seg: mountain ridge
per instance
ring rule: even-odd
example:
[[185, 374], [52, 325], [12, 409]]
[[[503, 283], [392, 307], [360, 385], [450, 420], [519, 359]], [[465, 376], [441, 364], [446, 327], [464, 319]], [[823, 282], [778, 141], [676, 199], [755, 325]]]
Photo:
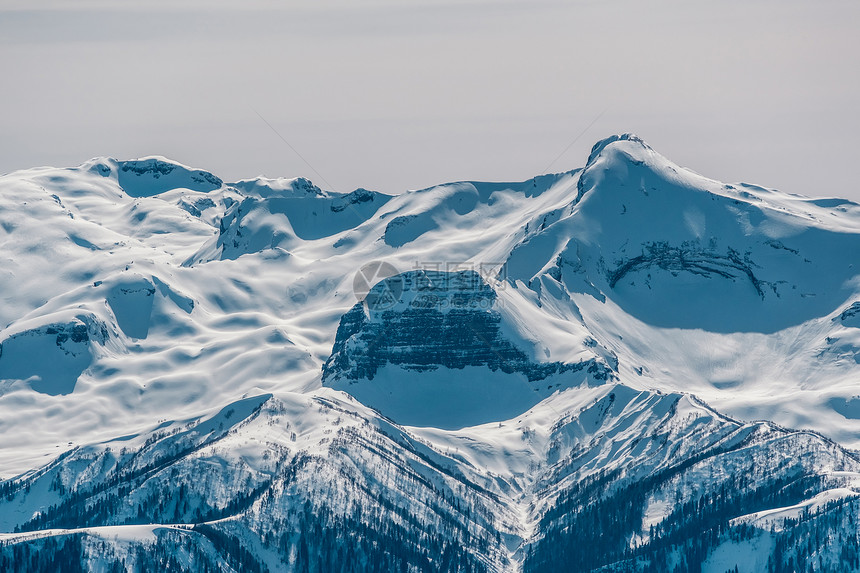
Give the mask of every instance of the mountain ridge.
[[[860, 299], [860, 278], [853, 262], [860, 253], [860, 205], [834, 199], [805, 199], [750, 185], [726, 185], [678, 167], [630, 133], [598, 141], [583, 168], [515, 183], [458, 182], [392, 196], [359, 189], [347, 194], [324, 191], [306, 179], [251, 179], [227, 184], [213, 174], [157, 157], [125, 162], [98, 158], [72, 169], [39, 168], [0, 176], [0, 244], [3, 248], [0, 352], [0, 432], [18, 438], [0, 448], [1, 564], [59, 554], [106, 571], [123, 561], [146, 567], [153, 555], [187, 569], [196, 560], [215, 571], [343, 568], [502, 571], [697, 569], [725, 573], [735, 551], [748, 556], [751, 570], [780, 570], [807, 556], [814, 530], [833, 535], [812, 551], [824, 568], [851, 570], [859, 540], [848, 524], [858, 515], [860, 419], [856, 406], [860, 335], [854, 309]], [[392, 270], [382, 277], [362, 270], [384, 262]]]

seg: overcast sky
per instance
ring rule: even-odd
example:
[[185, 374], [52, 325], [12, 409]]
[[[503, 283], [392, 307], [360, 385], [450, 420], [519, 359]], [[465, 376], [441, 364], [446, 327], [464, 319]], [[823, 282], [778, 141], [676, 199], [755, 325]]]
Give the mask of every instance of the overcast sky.
[[0, 173], [38, 165], [74, 165], [99, 154], [125, 158], [157, 154], [212, 171], [228, 181], [255, 176], [307, 176], [323, 187], [340, 191], [363, 187], [394, 193], [453, 180], [523, 180], [546, 171], [563, 171], [583, 166], [592, 143], [610, 134], [633, 131], [675, 162], [725, 182], [747, 181], [806, 195], [837, 195], [859, 200], [858, 165], [860, 122], [860, 2], [775, 0], [701, 1], [434, 1], [158, 2], [44, 2], [0, 0]]

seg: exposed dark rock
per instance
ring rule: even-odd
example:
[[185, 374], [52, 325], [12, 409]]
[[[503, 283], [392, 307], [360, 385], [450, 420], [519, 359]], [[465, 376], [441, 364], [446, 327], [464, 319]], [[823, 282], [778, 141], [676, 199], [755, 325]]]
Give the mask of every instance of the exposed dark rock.
[[836, 318], [834, 318], [834, 321], [839, 320], [844, 326], [849, 327], [860, 328], [860, 301], [854, 301], [851, 305], [844, 309], [842, 313]]
[[[419, 270], [405, 273], [384, 280], [373, 287], [364, 301], [357, 304], [341, 318], [331, 356], [323, 367], [324, 384], [336, 378], [372, 380], [381, 367], [391, 363], [413, 371], [427, 371], [441, 367], [461, 369], [467, 366], [485, 366], [494, 371], [524, 374], [530, 381], [541, 380], [553, 374], [586, 369], [595, 379], [604, 380], [612, 375], [607, 366], [594, 360], [572, 364], [535, 362], [503, 335], [501, 328], [502, 316], [494, 307], [498, 295], [475, 271], [448, 272]], [[389, 301], [390, 292], [402, 291], [399, 300]], [[401, 281], [397, 289], [392, 288], [391, 281]]]
[[215, 202], [210, 197], [200, 197], [193, 201], [189, 201], [185, 199], [180, 200], [178, 204], [179, 207], [196, 217], [200, 217], [205, 210], [216, 206]]
[[843, 322], [860, 314], [860, 301], [853, 303], [841, 313], [839, 318]]
[[379, 193], [360, 188], [342, 196], [334, 199], [330, 207], [332, 212], [341, 212], [349, 206], [373, 201], [379, 198], [387, 199], [390, 198]]
[[177, 167], [173, 164], [153, 159], [148, 161], [132, 161], [124, 162], [121, 168], [122, 172], [131, 172], [138, 175], [149, 174], [156, 178], [170, 173]]
[[757, 278], [752, 269], [753, 264], [747, 257], [743, 257], [732, 248], [728, 248], [725, 255], [704, 249], [693, 243], [684, 243], [679, 247], [674, 247], [665, 242], [656, 242], [643, 245], [643, 254], [625, 261], [614, 270], [608, 272], [609, 286], [613, 288], [628, 273], [645, 269], [654, 266], [670, 272], [687, 272], [705, 277], [717, 276], [729, 279], [744, 277], [749, 280], [760, 297], [764, 298], [763, 282]]

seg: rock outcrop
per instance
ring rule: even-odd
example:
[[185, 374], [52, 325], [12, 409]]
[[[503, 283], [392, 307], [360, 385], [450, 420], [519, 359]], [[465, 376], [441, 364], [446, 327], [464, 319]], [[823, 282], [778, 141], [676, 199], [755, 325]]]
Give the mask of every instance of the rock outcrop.
[[331, 354], [323, 368], [323, 384], [342, 378], [350, 380], [373, 379], [380, 367], [391, 364], [413, 371], [428, 371], [441, 367], [460, 369], [470, 366], [484, 366], [493, 371], [524, 374], [530, 381], [542, 380], [553, 374], [586, 369], [597, 379], [605, 381], [611, 374], [608, 367], [594, 360], [571, 364], [556, 362], [539, 363], [531, 359], [503, 333], [502, 316], [497, 308], [497, 293], [474, 271], [449, 272], [425, 270], [416, 270], [390, 277], [376, 284], [365, 298], [342, 317]]

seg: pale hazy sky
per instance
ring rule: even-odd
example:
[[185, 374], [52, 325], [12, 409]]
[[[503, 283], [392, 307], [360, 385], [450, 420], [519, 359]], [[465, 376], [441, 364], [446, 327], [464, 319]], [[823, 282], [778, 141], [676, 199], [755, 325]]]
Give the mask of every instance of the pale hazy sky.
[[[837, 195], [860, 200], [857, 166], [860, 149], [860, 1], [689, 1], [426, 1], [168, 2], [65, 1], [47, 2], [0, 0], [0, 173], [38, 165], [74, 165], [99, 154], [127, 158], [156, 154], [209, 170], [229, 181], [254, 176], [307, 176], [323, 187], [343, 191], [364, 187], [392, 193], [454, 180], [523, 180], [546, 171], [561, 171], [583, 166], [592, 143], [612, 133], [634, 131], [667, 157], [708, 176], [729, 182], [746, 181], [806, 195]], [[313, 170], [270, 129], [261, 115], [308, 161]], [[550, 163], [594, 122], [558, 161]]]

